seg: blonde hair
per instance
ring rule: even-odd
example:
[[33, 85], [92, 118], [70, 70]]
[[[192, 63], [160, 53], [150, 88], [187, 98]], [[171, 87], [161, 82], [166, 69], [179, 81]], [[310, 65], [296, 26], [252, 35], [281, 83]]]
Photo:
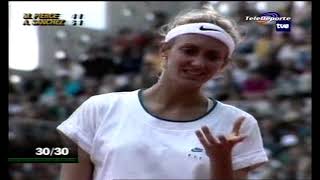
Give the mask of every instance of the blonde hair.
[[159, 33], [161, 36], [165, 37], [170, 30], [180, 25], [186, 24], [193, 23], [205, 22], [215, 24], [219, 26], [225, 30], [233, 39], [236, 45], [240, 40], [240, 34], [237, 27], [236, 23], [233, 20], [223, 16], [216, 11], [210, 4], [206, 4], [208, 5], [204, 5], [201, 9], [196, 9], [183, 11], [178, 14], [172, 21], [167, 24], [164, 25], [160, 28]]

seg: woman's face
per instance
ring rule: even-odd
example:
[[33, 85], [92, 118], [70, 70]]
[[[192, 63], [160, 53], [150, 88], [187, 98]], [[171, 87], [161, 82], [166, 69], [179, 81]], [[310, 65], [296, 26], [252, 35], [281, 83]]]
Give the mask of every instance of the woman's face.
[[186, 34], [175, 38], [173, 45], [167, 50], [163, 52], [163, 56], [167, 57], [165, 60], [165, 70], [164, 75], [168, 77], [176, 83], [182, 83], [185, 85], [189, 85], [193, 86], [200, 87], [206, 82], [223, 69], [227, 63], [228, 47], [221, 42], [212, 38], [203, 35], [193, 34]]

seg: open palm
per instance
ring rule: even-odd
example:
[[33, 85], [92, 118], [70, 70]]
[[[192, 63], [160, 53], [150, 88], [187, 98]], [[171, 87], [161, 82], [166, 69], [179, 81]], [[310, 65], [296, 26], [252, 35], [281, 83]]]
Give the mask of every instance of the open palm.
[[216, 157], [222, 157], [229, 156], [231, 153], [233, 147], [238, 143], [244, 140], [247, 137], [244, 135], [240, 135], [240, 130], [241, 126], [245, 119], [245, 117], [241, 117], [236, 120], [236, 121], [233, 127], [233, 129], [231, 133], [225, 136], [221, 135], [217, 137], [213, 136], [210, 130], [207, 126], [203, 126], [200, 131], [199, 129], [195, 132], [199, 140], [202, 144], [204, 147], [206, 151], [206, 153], [210, 159], [214, 159]]

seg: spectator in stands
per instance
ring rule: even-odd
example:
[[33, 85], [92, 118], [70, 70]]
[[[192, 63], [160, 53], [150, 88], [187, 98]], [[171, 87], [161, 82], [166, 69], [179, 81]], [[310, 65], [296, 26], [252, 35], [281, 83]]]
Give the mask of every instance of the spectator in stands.
[[64, 57], [66, 58], [58, 59], [56, 60], [58, 61], [57, 65], [54, 70], [56, 77], [60, 77], [65, 76], [71, 79], [72, 80], [78, 80], [82, 78], [85, 73], [85, 71], [83, 67], [78, 63], [73, 61], [68, 57]]
[[242, 95], [247, 98], [253, 98], [266, 97], [267, 93], [270, 89], [272, 85], [272, 82], [263, 76], [260, 72], [256, 70], [252, 70], [250, 73], [249, 77], [244, 81]]

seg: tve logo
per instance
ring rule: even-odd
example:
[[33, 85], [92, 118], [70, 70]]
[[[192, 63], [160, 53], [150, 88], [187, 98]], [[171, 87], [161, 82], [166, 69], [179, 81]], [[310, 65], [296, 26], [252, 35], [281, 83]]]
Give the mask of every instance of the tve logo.
[[283, 20], [281, 21], [276, 21], [276, 31], [289, 32], [290, 32], [291, 28], [291, 21]]

